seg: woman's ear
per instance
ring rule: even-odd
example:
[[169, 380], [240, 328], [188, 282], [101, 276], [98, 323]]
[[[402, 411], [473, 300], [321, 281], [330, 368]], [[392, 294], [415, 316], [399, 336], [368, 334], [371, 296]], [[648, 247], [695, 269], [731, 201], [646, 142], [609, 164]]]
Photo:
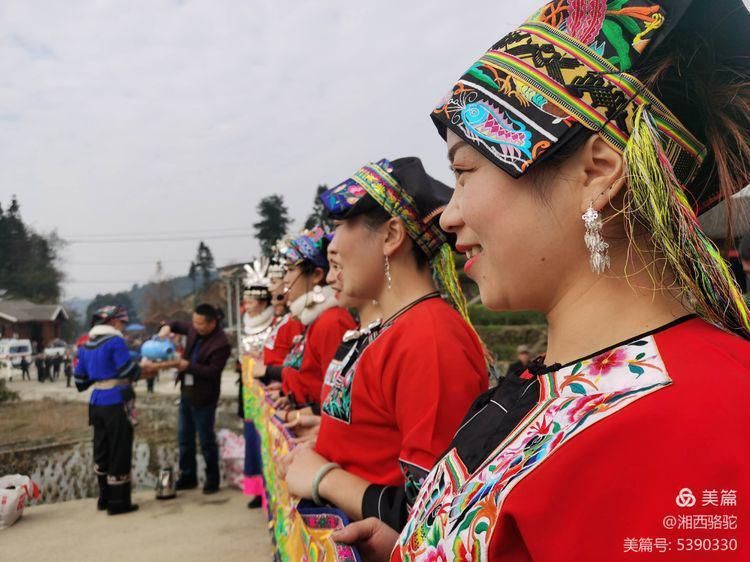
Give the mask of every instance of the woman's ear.
[[400, 219], [392, 218], [383, 225], [384, 233], [383, 251], [385, 256], [393, 256], [404, 244], [408, 235], [404, 224]]
[[320, 267], [316, 267], [311, 275], [311, 286], [319, 285], [322, 284], [326, 276], [326, 272]]
[[580, 207], [582, 214], [591, 205], [596, 211], [600, 211], [612, 202], [625, 185], [625, 168], [622, 154], [610, 146], [601, 136], [593, 134], [568, 162], [577, 167], [577, 175], [581, 176]]

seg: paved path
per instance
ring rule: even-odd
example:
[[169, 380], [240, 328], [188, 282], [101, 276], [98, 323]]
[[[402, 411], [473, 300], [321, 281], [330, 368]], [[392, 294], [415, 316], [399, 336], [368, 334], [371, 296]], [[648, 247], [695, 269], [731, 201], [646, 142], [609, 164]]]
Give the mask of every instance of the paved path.
[[266, 519], [261, 510], [247, 510], [245, 497], [237, 489], [223, 489], [217, 494], [205, 497], [199, 489], [179, 493], [178, 499], [157, 501], [152, 491], [136, 492], [135, 499], [141, 508], [137, 512], [113, 517], [97, 511], [94, 498], [26, 508], [23, 516], [15, 525], [0, 531], [0, 559], [9, 561], [60, 562], [267, 562], [273, 560]]

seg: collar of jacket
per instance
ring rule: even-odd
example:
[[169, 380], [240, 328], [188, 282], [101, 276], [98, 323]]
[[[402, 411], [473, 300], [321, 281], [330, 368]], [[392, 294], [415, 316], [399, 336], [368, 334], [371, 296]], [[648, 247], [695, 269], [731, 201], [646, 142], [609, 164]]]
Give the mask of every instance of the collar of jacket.
[[124, 337], [122, 333], [111, 325], [104, 324], [100, 324], [95, 326], [90, 329], [89, 333], [89, 337], [93, 339], [94, 338], [105, 336], [115, 336]]
[[289, 309], [292, 315], [296, 316], [305, 326], [309, 325], [315, 320], [325, 311], [338, 305], [333, 290], [328, 286], [323, 286], [320, 294], [323, 296], [323, 301], [319, 303], [314, 303], [314, 292], [311, 291], [299, 297], [289, 305]]
[[243, 322], [244, 326], [244, 332], [249, 335], [262, 331], [269, 327], [274, 320], [274, 312], [272, 307], [270, 305], [259, 314], [254, 316], [246, 315]]

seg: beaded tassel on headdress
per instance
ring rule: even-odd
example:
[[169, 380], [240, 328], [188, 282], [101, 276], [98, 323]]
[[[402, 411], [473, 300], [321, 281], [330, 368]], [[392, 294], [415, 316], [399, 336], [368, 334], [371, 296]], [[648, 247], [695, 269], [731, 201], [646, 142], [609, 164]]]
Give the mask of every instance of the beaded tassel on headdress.
[[450, 244], [444, 243], [432, 259], [433, 276], [441, 293], [447, 296], [450, 302], [463, 318], [478, 337], [484, 353], [486, 363], [489, 370], [493, 371], [495, 367], [495, 359], [483, 340], [476, 331], [469, 315], [467, 300], [458, 279], [453, 252]]
[[679, 285], [692, 301], [697, 313], [718, 326], [750, 339], [750, 322], [747, 305], [723, 258], [714, 244], [701, 230], [695, 213], [662, 147], [660, 136], [645, 105], [637, 110], [633, 129], [624, 153], [629, 185], [625, 217], [632, 236], [638, 221], [650, 232], [655, 246], [667, 262]]
[[434, 276], [443, 293], [447, 295], [450, 301], [466, 322], [472, 325], [471, 321], [469, 317], [467, 302], [457, 276], [452, 250], [449, 244], [443, 244], [433, 258], [433, 268]]

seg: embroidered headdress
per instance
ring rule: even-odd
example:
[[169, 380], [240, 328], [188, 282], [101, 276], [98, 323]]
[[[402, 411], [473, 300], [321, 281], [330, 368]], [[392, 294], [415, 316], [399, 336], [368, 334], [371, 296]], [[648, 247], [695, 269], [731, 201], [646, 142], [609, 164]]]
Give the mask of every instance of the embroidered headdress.
[[299, 235], [281, 244], [279, 248], [279, 252], [287, 261], [293, 265], [298, 265], [305, 261], [316, 267], [319, 267], [327, 271], [329, 266], [326, 253], [327, 243], [330, 239], [330, 235], [320, 226], [316, 226], [311, 229], [302, 231]]
[[[671, 93], [669, 108], [661, 99], [660, 83], [649, 63], [666, 50], [675, 48], [674, 38], [693, 33], [712, 40], [689, 48], [711, 50], [717, 61], [750, 57], [750, 16], [740, 0], [555, 0], [544, 5], [523, 24], [493, 45], [459, 80], [431, 114], [442, 137], [450, 130], [515, 179], [534, 169], [580, 135], [597, 134], [624, 156], [627, 173], [626, 226], [633, 233], [637, 222], [652, 233], [654, 246], [663, 256], [696, 310], [708, 319], [733, 331], [750, 335], [747, 307], [716, 247], [701, 230], [695, 217], [722, 200], [721, 183], [705, 170], [714, 166], [714, 156], [703, 133], [705, 117], [694, 108], [695, 93], [688, 89], [678, 95]], [[689, 74], [694, 70], [687, 66], [679, 71]], [[654, 91], [643, 84], [655, 82]], [[748, 80], [748, 73], [733, 80]], [[711, 164], [700, 168], [705, 159]]]
[[319, 198], [332, 218], [344, 219], [355, 216], [373, 204], [380, 206], [391, 216], [400, 219], [404, 224], [409, 237], [430, 260], [437, 282], [463, 316], [468, 321], [466, 301], [457, 278], [452, 252], [446, 233], [439, 227], [439, 218], [451, 197], [452, 189], [427, 174], [420, 159], [415, 157], [406, 157], [390, 161], [386, 159], [365, 165], [351, 176], [336, 186], [322, 193]]
[[129, 322], [129, 314], [127, 308], [122, 305], [107, 305], [99, 308], [93, 313], [91, 323], [92, 326], [106, 323], [113, 320], [120, 320], [125, 323]]

